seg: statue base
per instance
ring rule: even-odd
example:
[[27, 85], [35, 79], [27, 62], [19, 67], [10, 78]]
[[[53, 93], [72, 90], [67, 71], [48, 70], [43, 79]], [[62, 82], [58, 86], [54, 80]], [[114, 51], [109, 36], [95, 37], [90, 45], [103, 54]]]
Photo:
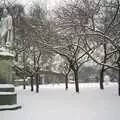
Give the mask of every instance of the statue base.
[[14, 110], [22, 108], [21, 107], [21, 105], [18, 105], [17, 102], [17, 92], [16, 94], [15, 89], [13, 85], [9, 84], [0, 84], [0, 111], [10, 110]]

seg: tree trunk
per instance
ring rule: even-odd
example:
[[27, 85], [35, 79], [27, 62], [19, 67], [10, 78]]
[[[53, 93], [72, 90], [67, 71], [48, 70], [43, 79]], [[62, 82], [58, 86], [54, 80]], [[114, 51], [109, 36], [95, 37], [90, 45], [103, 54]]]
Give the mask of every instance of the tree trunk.
[[118, 69], [119, 67], [118, 72], [118, 94], [120, 97], [120, 50], [119, 52], [119, 56], [117, 61]]
[[65, 79], [65, 90], [68, 90], [68, 74], [66, 74]]
[[40, 74], [36, 73], [36, 92], [39, 93], [39, 75]]
[[75, 79], [74, 77], [75, 81], [75, 88], [77, 93], [79, 93], [79, 88], [78, 75], [78, 71], [74, 71], [74, 73]]
[[104, 80], [104, 65], [103, 65], [101, 70], [100, 73], [100, 89], [103, 90], [104, 88], [104, 84], [103, 86]]
[[26, 87], [26, 84], [25, 77], [22, 79], [24, 79], [23, 82], [23, 88], [25, 91]]
[[34, 91], [34, 85], [33, 76], [31, 76], [31, 91]]
[[118, 94], [120, 97], [120, 65], [119, 65], [118, 78]]
[[[104, 81], [104, 77], [105, 67], [103, 64], [100, 72], [100, 89], [103, 90], [104, 88], [104, 83], [103, 85]], [[106, 63], [107, 53], [107, 46], [105, 40], [104, 41], [103, 47], [104, 49], [104, 65]]]
[[25, 77], [26, 79], [25, 75], [26, 77], [25, 73], [26, 75], [26, 61], [25, 54], [25, 50], [23, 53], [23, 60], [24, 68], [24, 72], [23, 76], [24, 74], [23, 80], [24, 78], [23, 83], [23, 89], [26, 89], [26, 82]]

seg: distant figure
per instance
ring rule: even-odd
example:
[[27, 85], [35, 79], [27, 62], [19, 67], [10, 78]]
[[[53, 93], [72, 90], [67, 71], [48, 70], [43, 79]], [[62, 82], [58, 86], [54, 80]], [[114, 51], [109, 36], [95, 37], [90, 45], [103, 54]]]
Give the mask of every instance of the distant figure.
[[0, 37], [1, 47], [7, 48], [6, 47], [8, 48], [11, 47], [12, 43], [13, 35], [13, 30], [12, 19], [11, 15], [8, 14], [8, 10], [4, 8], [3, 11], [3, 15], [0, 22]]
[[107, 75], [105, 75], [104, 80], [105, 84], [108, 85], [110, 81], [110, 77]]

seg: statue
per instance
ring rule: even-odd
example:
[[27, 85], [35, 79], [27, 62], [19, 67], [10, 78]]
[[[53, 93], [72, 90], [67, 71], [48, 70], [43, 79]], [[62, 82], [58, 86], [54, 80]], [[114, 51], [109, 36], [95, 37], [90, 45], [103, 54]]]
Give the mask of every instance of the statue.
[[10, 14], [8, 14], [8, 11], [5, 7], [3, 10], [3, 15], [0, 22], [0, 37], [1, 47], [6, 48], [7, 48], [11, 47], [12, 43], [13, 35], [13, 31], [12, 18]]

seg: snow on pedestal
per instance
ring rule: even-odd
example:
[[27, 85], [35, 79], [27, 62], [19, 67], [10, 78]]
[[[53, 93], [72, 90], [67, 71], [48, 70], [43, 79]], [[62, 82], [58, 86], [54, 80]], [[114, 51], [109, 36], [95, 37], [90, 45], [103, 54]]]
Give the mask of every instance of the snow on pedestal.
[[0, 50], [0, 56], [3, 57], [12, 57], [13, 58], [15, 56], [10, 50], [3, 47], [1, 47]]
[[19, 105], [0, 105], [0, 111], [10, 110], [14, 110], [19, 109], [22, 107]]
[[15, 87], [11, 84], [0, 84], [0, 88], [12, 88]]

